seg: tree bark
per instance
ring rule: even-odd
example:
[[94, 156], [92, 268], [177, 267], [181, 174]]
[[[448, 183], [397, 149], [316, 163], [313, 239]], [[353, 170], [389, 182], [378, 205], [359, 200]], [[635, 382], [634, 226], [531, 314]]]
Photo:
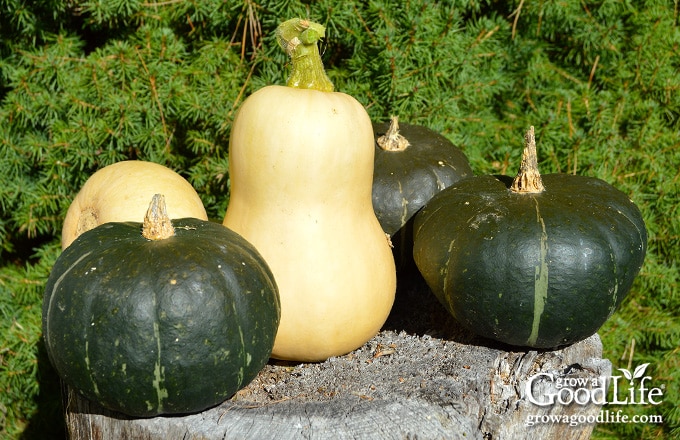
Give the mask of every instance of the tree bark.
[[[589, 438], [604, 397], [599, 395], [594, 404], [587, 394], [608, 387], [612, 364], [602, 357], [602, 345], [598, 335], [559, 350], [530, 350], [501, 344], [475, 336], [461, 328], [429, 291], [421, 277], [414, 273], [402, 279], [392, 311], [382, 331], [362, 347], [344, 356], [331, 358], [323, 362], [298, 364], [271, 360], [251, 383], [222, 404], [197, 414], [139, 419], [112, 412], [64, 387], [64, 407], [68, 434], [72, 440], [122, 440], [126, 439], [173, 440], [200, 440], [377, 439], [388, 439], [579, 440]], [[543, 404], [552, 395], [558, 395], [563, 403], [569, 400], [571, 391], [584, 404]]]
[[[137, 419], [109, 411], [65, 387], [65, 412], [67, 429], [71, 439], [164, 439], [278, 439], [516, 439], [588, 439], [601, 406], [595, 403], [536, 405], [529, 398], [541, 402], [560, 390], [558, 380], [570, 379], [568, 389], [586, 388], [590, 391], [610, 377], [611, 363], [602, 357], [602, 345], [597, 335], [563, 349], [553, 351], [519, 350], [467, 341], [458, 342], [425, 335], [417, 336], [386, 330], [355, 353], [316, 364], [295, 365], [271, 362], [253, 382], [227, 402], [198, 414]], [[544, 374], [527, 390], [527, 383], [540, 372]], [[582, 423], [564, 423], [572, 416], [580, 416]], [[561, 422], [549, 422], [547, 416], [560, 417]], [[537, 416], [547, 417], [530, 426]], [[562, 400], [566, 401], [570, 394], [564, 390]]]

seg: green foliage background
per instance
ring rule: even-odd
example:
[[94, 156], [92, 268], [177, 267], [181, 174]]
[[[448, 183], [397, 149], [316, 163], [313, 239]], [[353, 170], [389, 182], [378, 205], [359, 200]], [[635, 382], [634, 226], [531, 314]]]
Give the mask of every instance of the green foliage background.
[[40, 314], [43, 284], [58, 253], [61, 224], [71, 199], [94, 170], [127, 158], [159, 162], [180, 172], [197, 188], [211, 217], [221, 221], [228, 199], [228, 138], [235, 111], [246, 96], [264, 85], [285, 83], [288, 65], [284, 54], [277, 46], [272, 32], [281, 20], [301, 15], [327, 25], [322, 57], [337, 90], [356, 96], [376, 121], [397, 113], [402, 121], [421, 124], [442, 132], [467, 154], [476, 173], [514, 174], [520, 159], [524, 130], [535, 125], [542, 173], [563, 172], [600, 177], [627, 193], [640, 207], [649, 231], [649, 250], [643, 269], [624, 305], [601, 330], [606, 356], [619, 368], [651, 363], [646, 373], [665, 386], [663, 405], [623, 407], [624, 414], [663, 414], [664, 424], [608, 424], [597, 427], [595, 438], [680, 438], [678, 283], [679, 240], [680, 94], [680, 36], [678, 0], [494, 1], [490, 0], [438, 2], [423, 0], [384, 1], [147, 0], [0, 0], [0, 257], [0, 438], [62, 438], [58, 380], [48, 364], [40, 344]]

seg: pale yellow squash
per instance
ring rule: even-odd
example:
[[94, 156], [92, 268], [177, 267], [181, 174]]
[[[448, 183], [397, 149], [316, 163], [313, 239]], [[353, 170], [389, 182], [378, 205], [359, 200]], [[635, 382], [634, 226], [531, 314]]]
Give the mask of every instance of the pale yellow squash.
[[159, 192], [165, 196], [169, 216], [174, 219], [188, 217], [207, 220], [207, 214], [200, 198], [191, 184], [178, 173], [162, 165], [152, 162], [131, 160], [120, 162], [104, 167], [90, 176], [72, 202], [67, 212], [62, 229], [62, 249], [66, 248], [82, 233], [104, 223], [130, 221], [141, 222], [144, 218], [150, 199]]
[[363, 106], [351, 96], [341, 93], [269, 85], [255, 92], [244, 101], [233, 124], [229, 148], [231, 193], [223, 224], [243, 236], [257, 248], [269, 265], [279, 287], [282, 311], [280, 324], [272, 354], [275, 358], [303, 361], [318, 361], [347, 353], [361, 346], [379, 331], [391, 310], [396, 288], [395, 266], [388, 239], [383, 232], [372, 208], [372, 186], [374, 143], [371, 121]]

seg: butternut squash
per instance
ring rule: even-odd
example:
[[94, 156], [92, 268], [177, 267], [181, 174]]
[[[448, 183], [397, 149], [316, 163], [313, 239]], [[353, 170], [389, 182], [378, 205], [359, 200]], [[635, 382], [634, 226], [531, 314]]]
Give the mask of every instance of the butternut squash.
[[66, 248], [82, 233], [104, 223], [112, 222], [139, 221], [144, 218], [150, 201], [154, 194], [161, 193], [165, 195], [168, 213], [172, 219], [189, 217], [208, 220], [202, 201], [190, 183], [175, 171], [160, 164], [146, 161], [130, 160], [115, 163], [102, 168], [90, 176], [75, 197], [68, 209], [62, 229], [62, 249]]
[[322, 25], [295, 18], [281, 24], [277, 32], [280, 43], [292, 59], [292, 72], [287, 86], [271, 85], [256, 91], [244, 101], [233, 123], [229, 147], [231, 192], [223, 224], [240, 234], [255, 246], [269, 264], [279, 287], [281, 303], [281, 319], [272, 354], [275, 358], [300, 361], [319, 361], [349, 352], [361, 346], [379, 331], [391, 310], [396, 288], [396, 271], [389, 243], [372, 208], [372, 181], [374, 152], [372, 123], [364, 107], [350, 95], [336, 92], [324, 72], [316, 41], [325, 34]]

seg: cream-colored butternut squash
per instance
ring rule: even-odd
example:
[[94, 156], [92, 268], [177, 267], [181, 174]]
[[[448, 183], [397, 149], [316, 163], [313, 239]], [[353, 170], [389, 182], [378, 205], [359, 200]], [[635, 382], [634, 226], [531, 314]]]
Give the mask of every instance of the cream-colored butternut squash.
[[281, 24], [278, 39], [293, 59], [293, 72], [287, 86], [266, 86], [244, 100], [233, 124], [229, 146], [231, 193], [223, 224], [242, 235], [258, 249], [269, 265], [279, 287], [282, 311], [280, 323], [272, 354], [275, 358], [303, 361], [317, 361], [347, 353], [361, 346], [379, 331], [391, 310], [396, 288], [395, 266], [389, 243], [372, 209], [372, 186], [374, 143], [371, 121], [363, 106], [351, 96], [333, 91], [321, 65], [321, 77], [310, 75], [309, 66], [299, 66], [312, 60], [320, 65], [316, 40], [323, 35], [323, 27], [305, 20], [294, 20]]
[[139, 222], [143, 220], [151, 198], [157, 193], [162, 193], [165, 197], [169, 216], [174, 219], [189, 217], [207, 220], [207, 215], [201, 199], [191, 184], [178, 173], [160, 164], [146, 161], [130, 160], [115, 163], [100, 169], [90, 176], [69, 206], [62, 229], [62, 249], [66, 248], [82, 233], [104, 223], [132, 221]]

